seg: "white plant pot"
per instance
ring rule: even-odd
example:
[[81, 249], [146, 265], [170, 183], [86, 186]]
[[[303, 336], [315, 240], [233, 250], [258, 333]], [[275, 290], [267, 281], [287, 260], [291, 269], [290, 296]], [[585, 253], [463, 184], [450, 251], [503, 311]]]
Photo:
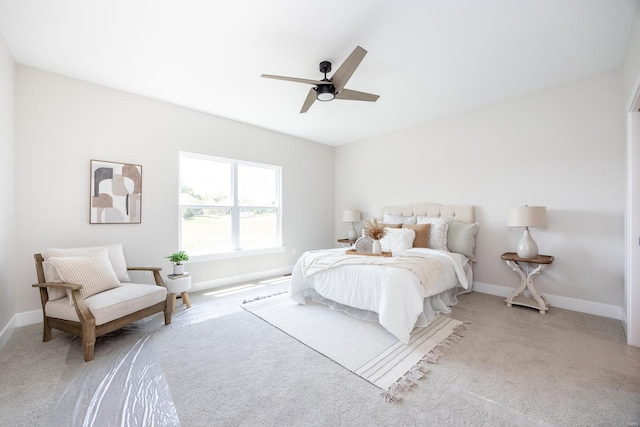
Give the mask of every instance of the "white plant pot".
[[372, 253], [375, 254], [379, 255], [382, 254], [382, 248], [381, 244], [379, 240], [374, 240], [372, 246]]
[[179, 264], [181, 265], [174, 264], [173, 269], [173, 274], [175, 275], [179, 275], [184, 274], [184, 264]]

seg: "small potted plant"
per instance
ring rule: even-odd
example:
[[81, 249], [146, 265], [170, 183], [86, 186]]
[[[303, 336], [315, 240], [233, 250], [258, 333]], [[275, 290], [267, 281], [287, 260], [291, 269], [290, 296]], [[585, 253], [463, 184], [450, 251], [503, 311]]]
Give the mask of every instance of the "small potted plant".
[[184, 251], [179, 251], [166, 257], [174, 264], [173, 269], [174, 275], [179, 275], [184, 274], [184, 266], [183, 262], [190, 260], [188, 254]]

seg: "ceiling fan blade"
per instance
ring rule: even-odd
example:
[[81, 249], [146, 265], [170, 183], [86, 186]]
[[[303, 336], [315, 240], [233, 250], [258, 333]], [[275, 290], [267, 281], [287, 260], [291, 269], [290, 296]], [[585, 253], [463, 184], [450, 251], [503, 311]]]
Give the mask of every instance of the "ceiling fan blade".
[[338, 69], [336, 71], [332, 77], [331, 80], [338, 92], [344, 87], [363, 59], [367, 52], [366, 50], [359, 46], [357, 46], [354, 50]]
[[306, 113], [309, 109], [316, 99], [316, 91], [312, 88], [311, 88], [308, 93], [301, 110], [300, 113]]
[[262, 74], [261, 77], [266, 78], [282, 80], [295, 82], [309, 84], [316, 85], [333, 84], [329, 81], [323, 81], [307, 79], [291, 77], [280, 76], [274, 75]]
[[364, 101], [375, 102], [380, 97], [378, 95], [362, 92], [347, 89], [343, 89], [336, 95], [336, 99], [351, 100]]

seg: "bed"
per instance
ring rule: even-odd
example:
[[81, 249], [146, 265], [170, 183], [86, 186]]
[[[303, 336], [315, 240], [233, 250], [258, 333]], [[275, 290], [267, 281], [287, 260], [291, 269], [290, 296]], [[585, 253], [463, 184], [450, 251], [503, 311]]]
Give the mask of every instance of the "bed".
[[475, 220], [474, 207], [467, 205], [442, 205], [430, 203], [422, 203], [413, 205], [381, 208], [380, 219], [387, 227], [387, 235], [382, 240], [384, 250], [391, 250], [393, 257], [350, 255], [344, 254], [349, 247], [305, 252], [298, 260], [293, 270], [288, 294], [292, 300], [303, 305], [310, 301], [318, 302], [363, 320], [376, 321], [403, 343], [408, 343], [411, 331], [416, 327], [425, 327], [440, 313], [449, 313], [451, 307], [457, 303], [456, 295], [471, 291], [473, 280], [473, 270], [475, 239], [479, 224]]

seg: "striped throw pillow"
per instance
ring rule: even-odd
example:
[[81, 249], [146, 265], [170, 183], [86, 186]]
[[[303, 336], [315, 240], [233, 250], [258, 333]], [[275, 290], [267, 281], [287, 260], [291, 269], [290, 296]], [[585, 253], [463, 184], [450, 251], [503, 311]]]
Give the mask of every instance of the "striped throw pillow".
[[85, 298], [103, 291], [120, 286], [120, 283], [108, 258], [108, 249], [105, 247], [98, 251], [82, 256], [72, 257], [50, 257], [49, 259], [64, 282], [84, 285], [79, 294]]

